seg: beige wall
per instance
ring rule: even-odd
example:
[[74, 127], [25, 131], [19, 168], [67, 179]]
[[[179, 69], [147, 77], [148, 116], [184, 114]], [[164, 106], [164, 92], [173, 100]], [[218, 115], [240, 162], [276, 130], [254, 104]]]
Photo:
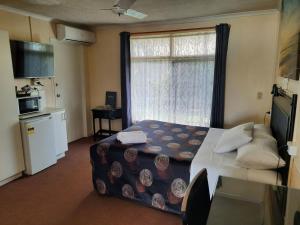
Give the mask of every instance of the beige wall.
[[[98, 42], [87, 49], [87, 58], [89, 94], [89, 108], [99, 105], [103, 105], [105, 100], [105, 91], [109, 90], [118, 92], [118, 105], [120, 105], [120, 77], [119, 32], [124, 31], [135, 32], [193, 28], [212, 26], [221, 23], [229, 23], [231, 26], [228, 54], [226, 86], [225, 119], [225, 124], [227, 127], [243, 122], [253, 120], [257, 122], [262, 122], [266, 111], [269, 111], [271, 104], [271, 98], [270, 91], [275, 79], [275, 72], [277, 45], [277, 40], [279, 15], [279, 11], [270, 11], [266, 12], [248, 13], [222, 17], [208, 18], [199, 21], [184, 21], [165, 24], [157, 23], [145, 25], [105, 26], [96, 28]], [[113, 129], [121, 129], [120, 121], [113, 122]], [[262, 99], [257, 98], [258, 91], [263, 93]], [[89, 131], [91, 128], [91, 120], [89, 117]]]

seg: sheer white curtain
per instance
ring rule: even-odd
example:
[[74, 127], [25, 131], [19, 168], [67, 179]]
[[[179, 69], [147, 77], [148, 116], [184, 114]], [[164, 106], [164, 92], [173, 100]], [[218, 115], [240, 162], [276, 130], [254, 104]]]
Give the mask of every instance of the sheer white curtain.
[[190, 33], [154, 36], [147, 36], [131, 38], [131, 90], [132, 118], [133, 122], [150, 119], [189, 125], [209, 126], [211, 110], [214, 72], [215, 36], [215, 32], [199, 32], [197, 33]]

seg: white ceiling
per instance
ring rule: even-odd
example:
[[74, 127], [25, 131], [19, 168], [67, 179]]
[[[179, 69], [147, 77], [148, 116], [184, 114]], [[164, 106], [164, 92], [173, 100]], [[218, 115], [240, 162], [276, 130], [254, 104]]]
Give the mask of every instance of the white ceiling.
[[6, 6], [22, 10], [67, 22], [90, 25], [107, 24], [134, 23], [181, 19], [197, 17], [250, 11], [274, 9], [278, 8], [278, 0], [138, 0], [133, 4], [131, 8], [142, 12], [148, 15], [143, 21], [125, 16], [120, 17], [114, 14], [110, 11], [102, 11], [101, 8], [110, 8], [114, 4], [114, 0], [43, 0], [49, 3], [54, 2], [54, 3], [61, 2], [61, 4], [45, 5], [31, 4], [27, 2], [34, 1], [38, 2], [42, 0], [0, 0], [0, 4]]

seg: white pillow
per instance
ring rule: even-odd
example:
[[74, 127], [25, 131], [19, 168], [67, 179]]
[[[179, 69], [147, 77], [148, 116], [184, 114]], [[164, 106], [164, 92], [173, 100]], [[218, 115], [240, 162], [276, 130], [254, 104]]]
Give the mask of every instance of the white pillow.
[[253, 136], [253, 128], [254, 124], [255, 123], [252, 122], [248, 123], [242, 124], [230, 129], [226, 130], [225, 130], [218, 143], [215, 149], [214, 148], [214, 152], [219, 153], [224, 153], [229, 152], [235, 150], [241, 146], [246, 144], [250, 142], [252, 140]]
[[252, 142], [238, 148], [237, 155], [236, 159], [242, 167], [253, 169], [274, 169], [279, 168], [285, 166], [285, 161], [280, 157], [278, 153], [277, 144], [276, 140], [272, 136], [266, 136], [264, 137], [254, 137]]

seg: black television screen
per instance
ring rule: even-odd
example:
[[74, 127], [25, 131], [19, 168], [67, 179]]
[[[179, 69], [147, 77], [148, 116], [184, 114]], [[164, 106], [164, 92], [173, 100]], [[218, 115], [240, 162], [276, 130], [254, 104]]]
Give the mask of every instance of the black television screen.
[[45, 77], [49, 77], [54, 76], [54, 61], [53, 46], [51, 45], [32, 42], [14, 41], [10, 41], [12, 58], [14, 75], [15, 78], [30, 78]]

